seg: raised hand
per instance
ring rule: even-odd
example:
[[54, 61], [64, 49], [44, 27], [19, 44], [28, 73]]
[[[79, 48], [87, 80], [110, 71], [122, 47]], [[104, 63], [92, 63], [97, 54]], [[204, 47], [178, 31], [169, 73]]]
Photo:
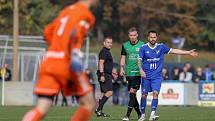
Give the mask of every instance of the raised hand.
[[197, 54], [196, 49], [193, 49], [189, 51], [191, 56], [194, 56], [192, 57], [198, 56], [198, 52]]

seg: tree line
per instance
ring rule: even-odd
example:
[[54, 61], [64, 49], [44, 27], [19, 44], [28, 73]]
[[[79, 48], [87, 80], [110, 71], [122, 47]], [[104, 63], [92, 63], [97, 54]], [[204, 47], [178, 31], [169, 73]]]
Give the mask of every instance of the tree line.
[[[96, 17], [96, 24], [91, 35], [95, 40], [103, 40], [104, 36], [108, 35], [112, 35], [117, 42], [124, 42], [127, 38], [127, 31], [132, 25], [138, 28], [140, 37], [145, 38], [147, 31], [152, 29], [157, 30], [160, 34], [160, 39], [164, 42], [170, 44], [173, 37], [182, 37], [186, 38], [186, 45], [189, 47], [198, 46], [204, 49], [213, 49], [215, 41], [215, 1], [213, 0], [146, 0], [100, 0], [98, 5], [92, 9]], [[59, 11], [64, 5], [65, 0], [62, 3], [61, 0], [20, 0], [19, 6], [20, 34], [25, 35], [42, 35], [44, 26], [50, 22], [57, 15]], [[0, 33], [12, 35], [13, 19], [13, 0], [0, 0], [0, 27], [1, 25]]]

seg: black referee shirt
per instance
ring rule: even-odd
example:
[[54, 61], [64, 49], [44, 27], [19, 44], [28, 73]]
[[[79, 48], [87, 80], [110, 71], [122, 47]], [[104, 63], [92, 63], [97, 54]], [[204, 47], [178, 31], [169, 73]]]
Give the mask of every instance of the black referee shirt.
[[112, 56], [110, 52], [110, 49], [108, 49], [104, 47], [103, 47], [99, 53], [99, 60], [102, 60], [100, 59], [104, 60], [104, 73], [107, 73], [112, 74], [113, 64], [113, 60]]

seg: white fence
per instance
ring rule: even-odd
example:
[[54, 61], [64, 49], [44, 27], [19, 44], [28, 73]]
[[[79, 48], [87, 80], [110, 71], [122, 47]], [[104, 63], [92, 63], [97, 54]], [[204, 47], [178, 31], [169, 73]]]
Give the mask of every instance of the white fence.
[[[28, 81], [35, 80], [36, 78], [36, 77], [38, 66], [41, 60], [43, 55], [46, 51], [47, 44], [46, 46], [46, 44], [44, 40], [43, 42], [43, 37], [39, 36], [19, 36], [19, 49], [18, 62], [17, 62], [19, 69], [19, 81]], [[9, 69], [13, 70], [13, 52], [12, 54], [13, 48], [13, 40], [12, 36], [6, 35], [0, 35], [0, 59], [1, 67], [3, 64], [7, 64]]]
[[[33, 87], [33, 83], [37, 78], [37, 74], [39, 65], [41, 62], [44, 54], [45, 54], [47, 46], [46, 43], [41, 36], [19, 36], [19, 53], [18, 58], [19, 78], [18, 82], [6, 82], [4, 91], [1, 90], [4, 88], [0, 88], [0, 100], [4, 99], [5, 105], [30, 105], [34, 104], [33, 101], [34, 101], [32, 93]], [[13, 40], [12, 36], [4, 35], [0, 35], [0, 69], [3, 64], [7, 64], [9, 69], [12, 71], [13, 67]], [[87, 39], [85, 52], [84, 59], [85, 63], [84, 67], [86, 68], [90, 68], [94, 70], [98, 68], [97, 67], [98, 58], [96, 53], [89, 53], [89, 39]], [[0, 87], [2, 86], [1, 81], [0, 79]], [[25, 99], [23, 98], [21, 97], [25, 97]]]
[[[43, 56], [46, 51], [47, 46], [46, 43], [41, 36], [19, 36], [19, 46], [18, 64], [19, 70], [19, 81], [29, 81], [36, 80], [37, 76], [37, 73], [39, 65], [41, 62]], [[8, 64], [9, 69], [13, 70], [13, 52], [12, 54], [13, 46], [13, 40], [12, 36], [4, 35], [0, 35], [0, 68], [3, 63]], [[84, 66], [85, 68], [89, 68], [96, 69], [97, 67], [98, 58], [96, 53], [89, 53], [89, 40], [87, 40], [86, 47], [85, 57], [84, 60], [86, 61]]]

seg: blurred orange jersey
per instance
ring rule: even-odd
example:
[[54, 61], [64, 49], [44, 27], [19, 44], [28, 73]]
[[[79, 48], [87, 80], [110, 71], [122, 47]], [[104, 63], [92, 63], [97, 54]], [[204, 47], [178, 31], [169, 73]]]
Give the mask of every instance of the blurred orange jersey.
[[71, 5], [64, 9], [62, 11], [56, 19], [51, 23], [45, 27], [44, 34], [44, 38], [49, 44], [49, 51], [63, 51], [66, 55], [67, 56], [71, 48], [76, 48], [80, 49], [83, 43], [85, 36], [90, 28], [94, 25], [95, 19], [93, 15], [88, 9], [86, 6], [78, 2], [77, 4]]
[[[73, 90], [79, 91], [75, 93], [80, 95], [87, 92], [87, 91], [91, 90], [91, 86], [88, 82], [88, 80], [84, 74], [79, 78], [75, 73], [70, 70], [69, 65], [71, 57], [70, 56], [71, 51], [75, 48], [80, 49], [85, 39], [85, 37], [89, 29], [94, 25], [95, 19], [93, 15], [85, 5], [79, 2], [74, 4], [67, 7], [61, 11], [58, 17], [44, 29], [44, 39], [48, 42], [49, 46], [48, 51], [44, 57], [43, 61], [40, 67], [38, 80], [34, 89], [35, 94], [50, 95], [54, 95], [58, 93], [62, 89], [70, 96], [71, 90], [71, 86], [77, 85]], [[65, 90], [69, 88], [70, 90]]]

